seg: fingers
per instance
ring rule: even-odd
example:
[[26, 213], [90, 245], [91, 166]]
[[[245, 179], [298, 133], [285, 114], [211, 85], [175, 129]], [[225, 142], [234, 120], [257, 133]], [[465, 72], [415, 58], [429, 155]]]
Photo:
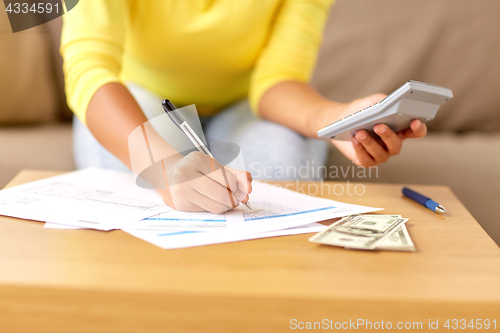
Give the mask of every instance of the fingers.
[[363, 98], [355, 99], [357, 100], [352, 101], [351, 105], [351, 109], [356, 110], [361, 110], [377, 103], [384, 99], [387, 95], [379, 93], [367, 96]]
[[404, 130], [398, 133], [398, 135], [402, 140], [412, 138], [422, 138], [426, 136], [427, 132], [427, 128], [425, 124], [421, 121], [417, 119], [414, 119], [410, 124], [410, 128]]
[[[391, 156], [399, 154], [401, 150], [403, 141], [408, 138], [421, 138], [425, 136], [427, 132], [427, 127], [422, 121], [415, 119], [410, 124], [410, 128], [397, 133], [393, 131], [385, 124], [376, 124], [373, 129], [380, 139], [375, 139], [368, 134], [365, 130], [358, 130], [351, 141], [353, 147], [347, 147], [338, 142], [332, 141], [347, 157], [352, 159], [356, 165], [367, 167], [386, 162]], [[388, 95], [380, 94], [375, 94], [363, 98], [357, 99], [348, 104], [344, 111], [344, 115], [351, 114], [355, 111], [360, 110], [377, 103], [383, 100]]]
[[[214, 173], [210, 174], [212, 177], [207, 176], [203, 176], [193, 180], [191, 185], [194, 190], [199, 193], [209, 198], [214, 201], [222, 204], [226, 206], [230, 209], [236, 207], [240, 201], [236, 193], [229, 190], [226, 186], [214, 181], [214, 174], [222, 174], [222, 170], [218, 170]], [[217, 178], [223, 178], [223, 176], [217, 176]], [[247, 195], [239, 195], [243, 198]], [[231, 173], [226, 171], [227, 174]]]
[[251, 193], [252, 192], [252, 188], [251, 183], [252, 185], [253, 178], [250, 172], [245, 172], [245, 177], [247, 181], [248, 189], [248, 193]]
[[[244, 172], [244, 175], [243, 186], [246, 184], [247, 188], [246, 186], [245, 192], [247, 193], [246, 197], [242, 200], [239, 200], [245, 203], [248, 202], [249, 198], [248, 194], [252, 193], [252, 184], [253, 178], [250, 172]], [[236, 177], [239, 179], [238, 177], [238, 176]], [[240, 184], [240, 180], [239, 181]], [[241, 174], [241, 171], [240, 172]], [[246, 182], [245, 181], [246, 179]]]
[[[207, 177], [213, 181], [214, 185], [216, 184], [225, 189], [229, 188], [231, 192], [238, 192], [238, 183], [235, 176], [230, 172], [229, 172], [217, 161], [209, 156], [206, 155], [199, 152], [192, 152], [183, 158], [175, 170], [173, 185], [180, 183], [193, 181], [199, 178], [207, 178]], [[240, 195], [241, 199], [246, 195]], [[191, 184], [197, 184], [196, 182]]]
[[355, 161], [357, 165], [366, 167], [375, 165], [386, 162], [390, 157], [400, 153], [402, 146], [403, 140], [409, 138], [421, 138], [425, 136], [427, 132], [427, 128], [425, 124], [416, 118], [411, 123], [409, 128], [396, 134], [386, 124], [378, 124], [374, 126], [374, 131], [380, 138], [382, 142], [379, 142], [370, 136], [366, 131], [362, 130], [357, 131], [352, 141], [353, 147], [355, 151], [356, 155]]
[[172, 188], [172, 191], [175, 192], [175, 202], [176, 210], [183, 211], [197, 212], [200, 211], [208, 211], [215, 214], [221, 214], [233, 208], [216, 201], [209, 197], [198, 192], [193, 189], [187, 190], [182, 185], [177, 185]]
[[[362, 146], [366, 153], [370, 155], [374, 163], [370, 163], [370, 161], [365, 158], [364, 153], [362, 156], [362, 160], [369, 164], [368, 166], [379, 164], [385, 162], [389, 159], [390, 155], [387, 150], [384, 149], [381, 144], [371, 137], [367, 132], [363, 130], [356, 131], [355, 137]], [[361, 161], [360, 156], [357, 158]], [[358, 150], [362, 150], [359, 148], [358, 146]]]
[[209, 156], [196, 152], [192, 152], [181, 160], [176, 166], [172, 172], [169, 181], [172, 196], [175, 202], [175, 209], [179, 210], [196, 211], [205, 210], [216, 213], [220, 213], [235, 207], [243, 200], [248, 202], [248, 195], [251, 191], [251, 183], [252, 179], [251, 174], [243, 171], [230, 169], [225, 167]]
[[233, 169], [228, 167], [226, 167], [226, 171], [227, 170], [235, 175], [237, 181], [238, 191], [239, 192], [235, 193], [238, 198], [241, 202], [247, 202], [248, 200], [248, 196], [252, 191], [252, 185], [251, 185], [253, 180], [252, 175], [248, 172], [240, 170]]
[[389, 155], [397, 155], [401, 151], [402, 145], [403, 140], [393, 131], [385, 124], [376, 124], [374, 128], [375, 133], [381, 138], [386, 147], [386, 149]]
[[[212, 158], [211, 162], [215, 171], [206, 174], [206, 176], [222, 186], [229, 189], [232, 194], [237, 198], [238, 202], [245, 198], [248, 193], [243, 190], [242, 192], [243, 187], [240, 187], [240, 183], [237, 178], [235, 174], [230, 169], [225, 167], [218, 162]], [[242, 183], [247, 188], [246, 182]]]
[[355, 136], [351, 139], [355, 154], [354, 163], [359, 166], [366, 167], [373, 166], [376, 164], [374, 160], [367, 152], [361, 143], [357, 140]]
[[385, 94], [379, 93], [375, 93], [377, 94], [368, 95], [370, 96], [365, 97], [371, 104], [369, 105], [372, 105], [377, 103], [383, 100], [383, 99], [387, 97], [387, 95]]
[[330, 120], [338, 119], [338, 117], [342, 118], [364, 109], [382, 101], [387, 95], [379, 93], [356, 99], [349, 103], [341, 104], [337, 107], [341, 114], [337, 114], [337, 117], [334, 117]]

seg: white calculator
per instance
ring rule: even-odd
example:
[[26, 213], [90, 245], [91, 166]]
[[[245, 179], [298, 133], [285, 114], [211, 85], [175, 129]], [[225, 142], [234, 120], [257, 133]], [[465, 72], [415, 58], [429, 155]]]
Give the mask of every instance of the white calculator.
[[358, 130], [363, 129], [374, 136], [373, 127], [377, 124], [383, 123], [389, 126], [393, 131], [398, 132], [410, 127], [411, 120], [418, 119], [424, 122], [434, 119], [439, 107], [454, 97], [451, 90], [446, 88], [416, 81], [408, 81], [377, 104], [368, 107], [333, 123], [318, 131], [318, 136], [322, 138], [330, 138], [338, 140], [350, 140]]

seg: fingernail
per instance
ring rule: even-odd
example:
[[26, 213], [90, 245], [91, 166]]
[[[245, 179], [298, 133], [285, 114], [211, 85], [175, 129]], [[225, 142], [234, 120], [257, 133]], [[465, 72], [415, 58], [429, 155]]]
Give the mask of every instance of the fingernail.
[[355, 136], [354, 138], [353, 136], [352, 141], [354, 145], [359, 145], [360, 144], [358, 140], [357, 140]]
[[415, 126], [414, 124], [415, 130], [417, 130], [421, 127], [421, 123], [422, 122], [418, 121], [417, 121]]
[[377, 133], [381, 133], [382, 134], [386, 132], [386, 127], [383, 125], [379, 125], [378, 127], [377, 125], [376, 131]]
[[367, 137], [367, 133], [363, 131], [364, 132], [360, 132], [356, 134], [357, 139], [361, 140], [362, 141], [366, 139]]

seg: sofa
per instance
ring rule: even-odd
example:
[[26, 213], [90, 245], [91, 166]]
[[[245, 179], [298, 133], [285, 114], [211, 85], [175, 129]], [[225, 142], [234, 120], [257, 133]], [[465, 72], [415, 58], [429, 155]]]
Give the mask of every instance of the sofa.
[[[441, 108], [434, 120], [428, 123], [430, 132], [425, 139], [406, 141], [401, 154], [377, 168], [371, 177], [359, 179], [351, 173], [330, 176], [330, 180], [416, 184], [448, 185], [493, 239], [500, 245], [500, 206], [495, 201], [500, 199], [500, 75], [500, 45], [498, 41], [500, 2], [493, 0], [474, 1], [466, 0], [422, 0], [418, 1], [386, 0], [337, 0], [331, 11], [325, 30], [325, 35], [312, 81], [317, 90], [329, 98], [345, 102], [376, 92], [389, 93], [410, 79], [431, 83], [450, 88], [456, 96]], [[71, 114], [65, 102], [60, 56], [58, 52], [61, 18], [23, 32], [12, 34], [5, 10], [0, 4], [0, 186], [4, 186], [20, 169], [74, 170], [71, 139]], [[355, 166], [332, 147], [329, 156], [329, 166], [346, 170]]]

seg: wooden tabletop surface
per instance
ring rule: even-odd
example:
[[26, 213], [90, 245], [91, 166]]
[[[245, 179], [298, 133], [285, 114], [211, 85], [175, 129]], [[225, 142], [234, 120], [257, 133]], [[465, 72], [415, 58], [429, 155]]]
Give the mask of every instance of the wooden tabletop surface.
[[[449, 213], [440, 216], [401, 195], [402, 184], [365, 184], [357, 188], [363, 195], [348, 195], [346, 183], [323, 183], [323, 197], [349, 203], [386, 208], [379, 214], [399, 214], [409, 219], [407, 227], [417, 249], [415, 253], [354, 251], [307, 242], [311, 234], [262, 239], [176, 250], [163, 250], [121, 231], [69, 230], [43, 229], [43, 223], [4, 217], [0, 217], [0, 332], [293, 332], [291, 320], [306, 323], [328, 319], [334, 323], [360, 319], [378, 321], [422, 322], [424, 331], [430, 321], [438, 320], [441, 327], [447, 319], [496, 319], [498, 330], [500, 325], [500, 249], [473, 218], [448, 187], [415, 185], [410, 186], [442, 204]], [[12, 186], [58, 174], [54, 172], [26, 170], [20, 173], [8, 186]], [[334, 185], [337, 193], [343, 188], [343, 195], [327, 194]], [[302, 190], [307, 191], [309, 183], [298, 183]]]

